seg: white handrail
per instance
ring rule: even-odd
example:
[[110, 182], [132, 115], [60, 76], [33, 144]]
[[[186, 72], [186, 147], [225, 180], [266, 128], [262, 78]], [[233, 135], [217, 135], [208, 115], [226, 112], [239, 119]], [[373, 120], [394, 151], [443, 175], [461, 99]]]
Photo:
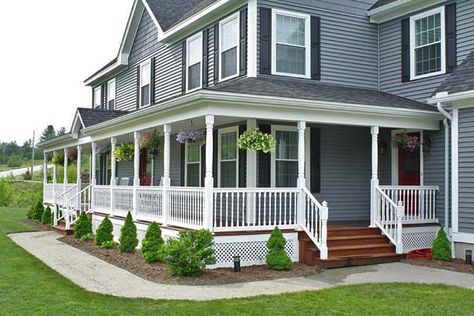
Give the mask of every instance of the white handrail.
[[80, 213], [85, 212], [87, 213], [91, 211], [91, 203], [92, 185], [89, 185], [82, 190], [71, 197], [67, 206], [66, 212], [67, 212], [65, 219], [66, 219], [66, 229], [70, 229], [71, 225], [72, 225], [78, 220]]
[[375, 197], [376, 217], [375, 222], [382, 232], [396, 247], [396, 252], [399, 254], [403, 253], [402, 232], [402, 222], [404, 215], [404, 211], [403, 202], [401, 201], [396, 202], [391, 198], [377, 185], [375, 188]]
[[320, 203], [307, 188], [303, 187], [302, 190], [304, 201], [304, 212], [303, 229], [316, 246], [320, 249], [320, 259], [328, 259], [327, 234], [328, 208], [327, 202]]

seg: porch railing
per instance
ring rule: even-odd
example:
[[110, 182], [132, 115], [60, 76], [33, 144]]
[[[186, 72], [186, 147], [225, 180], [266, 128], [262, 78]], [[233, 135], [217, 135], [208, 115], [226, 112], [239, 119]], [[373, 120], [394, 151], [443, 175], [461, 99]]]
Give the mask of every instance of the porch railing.
[[203, 228], [204, 218], [204, 188], [194, 187], [170, 187], [166, 189], [166, 194], [168, 194], [168, 224], [186, 228], [197, 229]]
[[[128, 212], [133, 212], [133, 187], [129, 186], [112, 186], [114, 187], [107, 186], [108, 190], [112, 192], [113, 196], [113, 209], [110, 209], [109, 212], [113, 212], [113, 214], [125, 217]], [[109, 199], [111, 193], [109, 191]], [[109, 205], [111, 203], [109, 200]]]
[[379, 186], [375, 186], [375, 208], [376, 212], [375, 223], [381, 230], [384, 235], [396, 246], [396, 253], [403, 253], [402, 232], [402, 223], [404, 216], [404, 211], [403, 202], [401, 201], [396, 202], [379, 187]]
[[163, 223], [163, 211], [162, 207], [163, 203], [163, 189], [160, 187], [153, 187], [141, 187], [137, 188], [137, 219], [147, 221], [154, 221]]
[[298, 224], [297, 216], [298, 198], [300, 190], [296, 188], [231, 188], [227, 189], [219, 188], [213, 189], [213, 226], [215, 231], [239, 231], [273, 229], [277, 225], [280, 229], [296, 228]]
[[327, 202], [320, 203], [311, 193], [310, 191], [303, 187], [302, 192], [304, 207], [303, 205], [304, 214], [303, 229], [320, 251], [320, 259], [328, 259], [327, 234], [328, 208]]
[[437, 223], [438, 221], [436, 214], [436, 197], [439, 187], [435, 186], [379, 186], [380, 190], [389, 198], [393, 201], [401, 201], [404, 207], [405, 214], [402, 220], [403, 224], [432, 223]]
[[110, 186], [98, 185], [94, 185], [92, 188], [92, 197], [93, 195], [92, 204], [92, 209], [95, 211], [106, 214], [110, 214], [111, 212], [111, 193]]
[[44, 197], [43, 199], [44, 203], [48, 203], [52, 204], [56, 201], [57, 202], [60, 197], [65, 193], [70, 190], [74, 188], [76, 188], [76, 184], [67, 184], [55, 183], [57, 184], [50, 183], [46, 183], [48, 184], [44, 184]]

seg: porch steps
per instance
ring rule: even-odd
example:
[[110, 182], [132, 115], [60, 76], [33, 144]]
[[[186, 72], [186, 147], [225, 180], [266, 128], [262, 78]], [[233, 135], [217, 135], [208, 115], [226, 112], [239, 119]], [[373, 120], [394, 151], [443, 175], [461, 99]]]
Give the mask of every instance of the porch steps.
[[74, 230], [73, 228], [69, 229], [66, 229], [65, 225], [60, 223], [57, 225], [52, 226], [53, 230], [57, 232], [62, 235], [67, 236], [73, 235], [74, 234]]
[[395, 246], [391, 244], [387, 237], [383, 236], [380, 229], [360, 226], [328, 226], [328, 260], [321, 260], [319, 250], [308, 237], [305, 232], [299, 232], [300, 254], [300, 261], [308, 265], [316, 265], [323, 269], [365, 265], [393, 262], [401, 261], [406, 255], [395, 254]]

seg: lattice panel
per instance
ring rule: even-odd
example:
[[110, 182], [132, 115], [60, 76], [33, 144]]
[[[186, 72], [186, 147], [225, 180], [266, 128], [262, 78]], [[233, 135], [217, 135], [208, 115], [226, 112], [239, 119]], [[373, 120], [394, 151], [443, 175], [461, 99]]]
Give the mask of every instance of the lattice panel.
[[433, 231], [434, 232], [418, 232], [408, 233], [404, 232], [402, 235], [403, 249], [405, 253], [409, 252], [416, 249], [431, 248], [434, 240], [436, 238], [437, 232]]
[[[238, 255], [241, 257], [241, 265], [263, 264], [265, 261], [265, 257], [268, 251], [266, 245], [266, 241], [262, 240], [257, 241], [237, 241], [216, 243], [214, 246], [216, 259], [216, 263], [215, 267], [232, 266], [233, 264], [233, 256]], [[285, 249], [287, 253], [293, 261], [297, 261], [297, 253], [298, 241], [295, 239], [287, 239], [287, 243]]]

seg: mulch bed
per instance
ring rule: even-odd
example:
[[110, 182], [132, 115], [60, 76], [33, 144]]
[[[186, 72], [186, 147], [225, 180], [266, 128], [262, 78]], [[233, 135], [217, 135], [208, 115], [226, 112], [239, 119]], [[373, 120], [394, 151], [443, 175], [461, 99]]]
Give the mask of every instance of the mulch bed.
[[474, 274], [474, 266], [465, 264], [465, 261], [461, 259], [455, 259], [449, 262], [441, 261], [437, 260], [415, 259], [405, 259], [407, 260], [402, 260], [402, 262], [414, 265], [434, 268], [452, 271], [458, 272], [469, 273]]
[[53, 228], [49, 225], [44, 225], [40, 222], [35, 221], [30, 219], [26, 219], [22, 221], [24, 222], [24, 223], [38, 230], [39, 231], [51, 231], [52, 229]]
[[221, 268], [209, 270], [204, 270], [200, 277], [178, 277], [174, 276], [168, 271], [163, 263], [154, 263], [150, 264], [145, 262], [139, 251], [131, 254], [122, 253], [117, 249], [104, 249], [95, 245], [93, 242], [84, 242], [70, 236], [66, 236], [59, 239], [61, 241], [107, 262], [117, 266], [147, 280], [158, 283], [173, 284], [200, 285], [209, 285], [226, 284], [284, 278], [308, 276], [319, 273], [318, 267], [311, 267], [298, 263], [294, 263], [292, 271], [275, 271], [268, 269], [264, 266], [258, 266], [242, 267], [241, 273], [235, 273], [231, 268]]

